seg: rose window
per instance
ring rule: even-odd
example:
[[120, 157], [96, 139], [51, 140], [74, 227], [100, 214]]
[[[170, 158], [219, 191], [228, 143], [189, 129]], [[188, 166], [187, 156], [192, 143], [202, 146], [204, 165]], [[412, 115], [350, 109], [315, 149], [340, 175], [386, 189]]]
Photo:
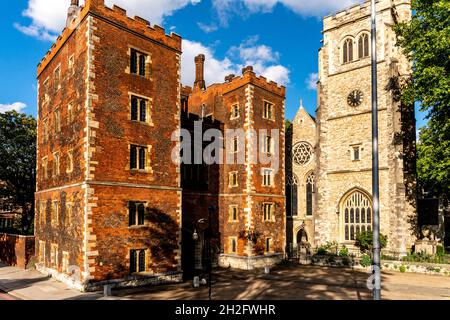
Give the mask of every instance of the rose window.
[[305, 165], [310, 162], [311, 159], [313, 154], [313, 150], [310, 144], [309, 144], [305, 142], [301, 142], [296, 144], [293, 148], [293, 150], [292, 154], [294, 162], [298, 165]]

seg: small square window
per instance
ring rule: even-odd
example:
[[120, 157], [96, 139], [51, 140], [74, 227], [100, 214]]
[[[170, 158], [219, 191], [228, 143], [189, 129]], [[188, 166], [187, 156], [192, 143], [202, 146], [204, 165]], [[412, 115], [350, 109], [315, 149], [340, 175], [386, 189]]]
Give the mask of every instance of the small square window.
[[352, 160], [355, 161], [360, 161], [361, 159], [361, 147], [359, 146], [356, 146], [352, 147]]

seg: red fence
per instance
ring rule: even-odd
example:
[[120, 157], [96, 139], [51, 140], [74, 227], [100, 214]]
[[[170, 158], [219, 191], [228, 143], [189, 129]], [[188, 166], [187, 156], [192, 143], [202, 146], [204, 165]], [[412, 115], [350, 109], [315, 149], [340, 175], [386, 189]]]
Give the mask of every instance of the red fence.
[[16, 266], [22, 268], [26, 268], [29, 261], [34, 254], [35, 242], [34, 236], [23, 236], [10, 234], [6, 234], [0, 233], [0, 262], [13, 266]]

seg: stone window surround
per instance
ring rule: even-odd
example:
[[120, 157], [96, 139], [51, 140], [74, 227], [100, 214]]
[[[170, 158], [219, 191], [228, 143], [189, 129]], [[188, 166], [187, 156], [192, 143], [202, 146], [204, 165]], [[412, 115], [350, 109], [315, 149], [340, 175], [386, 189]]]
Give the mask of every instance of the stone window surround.
[[144, 271], [140, 272], [136, 272], [132, 273], [130, 271], [130, 274], [138, 275], [141, 274], [147, 274], [152, 273], [149, 271], [149, 267], [151, 259], [151, 252], [149, 248], [139, 247], [135, 247], [131, 248], [128, 248], [128, 251], [126, 259], [127, 263], [126, 265], [130, 270], [131, 264], [131, 252], [132, 250], [136, 251], [137, 255], [136, 257], [137, 261], [136, 266], [137, 270], [139, 270], [139, 252], [144, 250], [145, 254], [145, 260]]
[[[229, 182], [228, 186], [231, 188], [234, 188], [239, 186], [238, 175], [238, 171], [232, 171], [230, 172], [229, 173]], [[234, 176], [236, 177], [236, 184], [233, 184]]]
[[58, 266], [58, 248], [58, 244], [52, 243], [51, 246], [51, 252], [50, 263], [51, 267], [57, 268]]
[[55, 151], [57, 152], [53, 152], [53, 158], [52, 173], [52, 177], [56, 177], [60, 175], [60, 158], [59, 151]]
[[[232, 104], [230, 112], [230, 120], [240, 119], [240, 107], [239, 102], [237, 102]], [[237, 109], [237, 115], [235, 115], [236, 107]]]
[[67, 166], [66, 173], [70, 174], [71, 173], [73, 172], [73, 167], [74, 169], [73, 162], [73, 149], [69, 149], [67, 153]]
[[57, 71], [59, 73], [58, 78], [58, 88], [57, 86], [56, 91], [59, 91], [61, 88], [61, 63], [59, 63], [55, 68], [53, 72], [54, 82], [56, 81], [56, 75]]
[[66, 227], [70, 227], [71, 223], [72, 223], [73, 207], [74, 206], [73, 202], [66, 202], [65, 214], [65, 218], [64, 223]]
[[[151, 126], [155, 126], [152, 120], [152, 115], [153, 99], [147, 96], [133, 92], [129, 91], [128, 94], [129, 107], [129, 111], [127, 116], [128, 120], [133, 122]], [[144, 121], [136, 120], [132, 120], [131, 118], [132, 102], [132, 98], [135, 97], [142, 100], [146, 100], [146, 120]], [[138, 104], [138, 110], [141, 108]], [[139, 112], [138, 113], [138, 119], [139, 117]]]
[[[262, 100], [263, 102], [262, 117], [263, 119], [275, 122], [276, 121], [275, 110], [275, 103], [271, 102], [271, 101], [264, 99]], [[269, 104], [271, 107], [270, 112], [271, 110], [271, 117], [266, 117], [266, 104]]]
[[51, 216], [51, 225], [54, 227], [58, 227], [59, 223], [60, 206], [58, 200], [54, 200], [52, 201]]
[[[366, 60], [366, 59], [370, 58], [371, 54], [371, 44], [370, 31], [366, 30], [362, 30], [355, 36], [351, 35], [347, 35], [343, 37], [338, 47], [339, 55], [339, 61], [341, 65], [345, 65], [360, 61]], [[369, 35], [369, 52], [368, 56], [365, 56], [361, 58], [359, 58], [359, 40], [362, 35], [367, 34]], [[345, 41], [349, 39], [351, 39], [353, 44], [353, 48], [352, 51], [353, 55], [353, 59], [346, 62], [344, 62], [344, 58], [343, 51]]]
[[46, 242], [40, 240], [39, 243], [39, 248], [38, 259], [40, 263], [45, 263], [45, 256]]
[[[361, 161], [362, 159], [362, 153], [364, 150], [363, 146], [362, 148], [362, 143], [358, 143], [356, 144], [352, 144], [349, 146], [349, 150], [348, 150], [351, 156], [351, 161], [356, 162]], [[357, 160], [355, 157], [355, 152], [357, 148], [359, 152], [359, 156]]]
[[44, 98], [44, 104], [49, 102], [50, 98], [49, 94], [48, 93], [48, 87], [49, 81], [49, 77], [47, 77], [42, 83]]
[[[274, 170], [269, 168], [262, 168], [261, 171], [262, 176], [262, 180], [261, 184], [263, 187], [270, 188], [274, 188], [275, 186], [275, 180], [274, 182], [275, 177]], [[270, 180], [270, 184], [266, 184], [266, 177], [268, 176]]]
[[41, 178], [46, 179], [48, 179], [48, 158], [47, 156], [42, 158], [42, 173]]
[[[130, 203], [134, 203], [136, 205], [135, 220], [136, 221], [134, 225], [129, 225], [129, 219], [128, 221], [127, 226], [128, 224], [128, 229], [137, 229], [147, 227], [149, 226], [149, 221], [145, 218], [146, 210], [149, 206], [149, 202], [148, 201], [136, 200], [128, 200], [130, 201], [126, 201], [125, 208], [127, 217], [129, 218], [130, 211]], [[138, 205], [143, 203], [144, 207], [144, 222], [142, 225], [138, 224]]]
[[[275, 215], [275, 203], [271, 202], [263, 202], [262, 205], [262, 221], [265, 222], [276, 222]], [[266, 208], [269, 208], [268, 216], [269, 215], [268, 220], [267, 218], [266, 211], [265, 213]]]
[[275, 252], [273, 250], [273, 239], [270, 237], [266, 237], [265, 240], [265, 246], [264, 251], [266, 254]]
[[[239, 209], [238, 205], [230, 205], [229, 208], [229, 218], [228, 222], [232, 223], [236, 223], [239, 222]], [[236, 210], [236, 219], [234, 219], [234, 210]]]
[[73, 53], [68, 59], [68, 67], [69, 75], [74, 75], [75, 73], [74, 62], [75, 64], [75, 57]]
[[61, 133], [61, 111], [59, 106], [55, 108], [54, 113], [54, 129], [55, 133]]
[[[130, 59], [129, 59], [127, 67], [125, 71], [128, 74], [151, 80], [151, 72], [152, 58], [152, 54], [149, 52], [139, 47], [132, 45], [128, 44], [127, 54]], [[138, 55], [137, 65], [138, 69], [139, 69], [139, 55], [145, 55], [146, 57], [146, 64], [145, 76], [143, 76], [139, 74], [139, 70], [136, 74], [132, 73], [131, 72], [131, 51], [133, 50], [137, 51]]]
[[68, 273], [69, 263], [69, 252], [65, 251], [63, 251], [62, 254], [63, 254], [62, 265], [62, 272], [64, 273]]
[[[228, 253], [231, 254], [237, 254], [238, 248], [238, 238], [235, 236], [230, 236], [232, 237], [228, 237], [229, 242], [228, 245], [229, 245], [228, 249]], [[236, 250], [233, 250], [233, 246], [234, 248]]]
[[[130, 172], [149, 173], [149, 174], [154, 172], [153, 171], [151, 167], [151, 153], [152, 147], [151, 145], [147, 145], [147, 146], [131, 142], [129, 143], [128, 144], [128, 162], [127, 167]], [[139, 148], [143, 148], [146, 150], [145, 155], [145, 169], [138, 169], [140, 168], [131, 169], [130, 164], [131, 158], [130, 160], [131, 146], [135, 146]], [[136, 159], [137, 163], [137, 167], [139, 167], [139, 152], [137, 149], [137, 155]]]

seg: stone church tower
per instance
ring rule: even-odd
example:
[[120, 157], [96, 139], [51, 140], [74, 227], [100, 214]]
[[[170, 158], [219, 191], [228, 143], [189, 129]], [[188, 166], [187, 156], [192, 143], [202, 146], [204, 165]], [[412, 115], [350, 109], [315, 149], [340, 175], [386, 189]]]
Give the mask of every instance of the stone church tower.
[[[315, 194], [317, 203], [315, 215], [314, 244], [319, 245], [331, 241], [336, 241], [351, 248], [357, 233], [372, 228], [371, 117], [371, 81], [370, 0], [324, 19], [323, 45], [319, 53], [319, 70], [317, 128], [318, 137], [316, 155], [317, 160]], [[410, 73], [410, 66], [407, 60], [396, 46], [396, 37], [392, 28], [396, 23], [411, 19], [411, 8], [410, 1], [404, 0], [377, 0], [378, 56], [380, 178], [380, 211], [381, 233], [388, 236], [388, 249], [403, 255], [413, 244], [416, 221], [415, 204], [415, 124], [413, 108], [402, 105], [396, 98], [395, 89], [399, 79]]]

